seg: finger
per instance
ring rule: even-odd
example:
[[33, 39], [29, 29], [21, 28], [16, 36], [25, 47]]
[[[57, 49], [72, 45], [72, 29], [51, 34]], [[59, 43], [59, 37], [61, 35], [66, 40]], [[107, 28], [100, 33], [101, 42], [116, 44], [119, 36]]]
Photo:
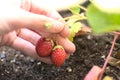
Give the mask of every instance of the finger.
[[[43, 33], [42, 32], [40, 33], [40, 32], [35, 32], [26, 28], [23, 29], [20, 29], [18, 34], [19, 37], [27, 41], [32, 43], [33, 45], [36, 45], [37, 41], [41, 38], [41, 35], [42, 37], [51, 38], [51, 35], [53, 36], [52, 34], [49, 33]], [[41, 34], [39, 35], [39, 34]], [[38, 33], [39, 33], [39, 34]]]
[[65, 26], [63, 30], [59, 33], [61, 36], [65, 38], [69, 36], [70, 35], [70, 31], [68, 26]]
[[68, 38], [64, 38], [59, 35], [57, 35], [54, 39], [56, 40], [57, 44], [59, 44], [63, 46], [67, 53], [71, 54], [75, 52], [75, 48], [76, 49], [74, 44], [70, 41], [69, 42]]
[[33, 57], [33, 58], [41, 61], [49, 64], [52, 64], [52, 62], [50, 58], [50, 57], [45, 58], [41, 57], [38, 56], [35, 50], [35, 46], [33, 45], [29, 42], [25, 40], [18, 37], [16, 40], [14, 40], [13, 44], [11, 46], [16, 49], [21, 51], [27, 55]]
[[[41, 30], [45, 32], [49, 32], [54, 33], [62, 31], [65, 25], [62, 23], [51, 18], [47, 17], [43, 15], [33, 14], [35, 13], [30, 13], [26, 11], [22, 10], [19, 10], [15, 12], [14, 15], [10, 15], [12, 19], [11, 18], [10, 22], [14, 23], [10, 25], [13, 25], [15, 28], [15, 26], [24, 27], [34, 28], [35, 30], [35, 28], [39, 30]], [[48, 26], [47, 24], [48, 22]]]
[[[0, 25], [1, 32], [0, 30], [1, 35], [3, 32], [4, 34], [11, 31], [15, 29], [22, 28], [30, 28], [36, 30], [40, 31], [38, 30], [40, 30], [44, 32], [57, 33], [61, 32], [63, 29], [65, 25], [64, 24], [53, 19], [45, 16], [44, 15], [40, 15], [28, 12], [22, 9], [18, 8], [10, 8], [10, 11], [2, 12], [1, 13], [2, 18], [1, 21], [3, 23], [0, 23], [1, 27]], [[46, 23], [49, 23], [48, 27], [47, 25], [46, 27]], [[7, 14], [8, 13], [10, 14]]]
[[[41, 14], [42, 14], [49, 17], [64, 23], [65, 25], [65, 22], [61, 15], [58, 13], [60, 12], [58, 12], [54, 9], [49, 6], [46, 7], [46, 5], [43, 5], [47, 3], [44, 3], [44, 1], [45, 0], [41, 1], [37, 0], [39, 1], [32, 0], [31, 5], [30, 11], [34, 13]], [[70, 33], [68, 26], [64, 26], [66, 27], [62, 30], [64, 31], [61, 31], [60, 35], [64, 37], [68, 37], [68, 36]]]
[[47, 4], [43, 1], [45, 0], [42, 1], [38, 0], [32, 0], [31, 2], [31, 6], [30, 11], [38, 14], [42, 14], [55, 19], [58, 20], [62, 20], [64, 23], [64, 20], [63, 20], [61, 15], [54, 9], [50, 6], [44, 4]]
[[41, 36], [35, 32], [31, 30], [24, 28], [25, 29], [21, 29], [19, 35], [18, 36], [23, 39], [27, 41], [32, 43], [33, 45], [37, 45], [36, 44], [39, 39], [40, 37], [41, 39]]
[[0, 36], [1, 40], [0, 42], [0, 46], [2, 46], [7, 45], [7, 46], [11, 45], [14, 39], [16, 39], [17, 36], [15, 34], [17, 33], [14, 31], [10, 32], [8, 33], [10, 34], [7, 34]]

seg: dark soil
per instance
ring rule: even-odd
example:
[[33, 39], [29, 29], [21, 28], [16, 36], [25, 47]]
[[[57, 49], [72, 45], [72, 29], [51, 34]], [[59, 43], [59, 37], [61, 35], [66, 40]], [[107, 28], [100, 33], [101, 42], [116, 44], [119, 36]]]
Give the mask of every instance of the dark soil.
[[[83, 79], [88, 72], [92, 67], [93, 65], [97, 65], [100, 67], [102, 67], [104, 63], [104, 60], [108, 53], [110, 49], [113, 38], [113, 35], [111, 34], [107, 34], [100, 36], [95, 36], [92, 34], [86, 34], [88, 35], [84, 35], [75, 37], [74, 42], [77, 48], [75, 53], [67, 60], [66, 61], [64, 65], [60, 67], [54, 67], [56, 66], [46, 64], [35, 60], [27, 56], [22, 55], [21, 52], [5, 46], [0, 49], [1, 56], [0, 65], [0, 80], [83, 80]], [[108, 64], [106, 71], [103, 76], [108, 75], [114, 78], [114, 80], [119, 80], [120, 72], [120, 70]], [[114, 57], [114, 53], [117, 52], [120, 48], [120, 42], [118, 39], [114, 48], [113, 55]]]

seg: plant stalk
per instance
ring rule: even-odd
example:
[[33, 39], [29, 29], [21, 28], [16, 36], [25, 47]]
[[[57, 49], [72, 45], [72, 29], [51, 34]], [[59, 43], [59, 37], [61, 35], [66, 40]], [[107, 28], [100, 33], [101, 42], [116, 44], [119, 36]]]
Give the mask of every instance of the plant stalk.
[[103, 73], [105, 72], [105, 69], [107, 65], [111, 55], [112, 55], [112, 54], [114, 47], [116, 41], [119, 35], [119, 33], [118, 35], [115, 31], [114, 33], [114, 39], [110, 50], [104, 64], [102, 68], [102, 72], [101, 73], [98, 80], [102, 80]]

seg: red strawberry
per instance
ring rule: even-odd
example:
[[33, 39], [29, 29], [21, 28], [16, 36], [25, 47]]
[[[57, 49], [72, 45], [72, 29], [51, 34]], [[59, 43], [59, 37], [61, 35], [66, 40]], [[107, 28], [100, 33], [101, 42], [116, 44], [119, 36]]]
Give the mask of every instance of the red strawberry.
[[40, 38], [37, 43], [36, 46], [36, 51], [38, 55], [42, 57], [46, 57], [49, 56], [53, 48], [54, 44], [54, 43], [51, 39], [41, 38]]
[[59, 67], [60, 66], [65, 62], [66, 58], [66, 53], [64, 49], [61, 45], [56, 45], [58, 46], [55, 46], [51, 54], [52, 54], [52, 60], [55, 66]]

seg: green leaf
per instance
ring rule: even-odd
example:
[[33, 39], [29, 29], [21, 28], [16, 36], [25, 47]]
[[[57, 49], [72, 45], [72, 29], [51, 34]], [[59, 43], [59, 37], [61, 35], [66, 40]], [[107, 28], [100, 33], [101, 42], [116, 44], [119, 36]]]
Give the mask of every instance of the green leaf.
[[82, 24], [80, 22], [76, 22], [72, 25], [75, 27], [72, 27], [74, 32], [77, 33], [81, 28]]
[[73, 24], [77, 21], [79, 20], [77, 19], [72, 18], [70, 19], [66, 22], [69, 27], [73, 26]]
[[80, 9], [79, 5], [73, 5], [70, 9], [70, 11], [74, 14], [79, 14], [80, 10]]
[[75, 36], [77, 32], [81, 30], [82, 24], [79, 22], [73, 22], [75, 23], [71, 23], [70, 26], [70, 36], [68, 37], [70, 41], [73, 41], [73, 39]]
[[120, 1], [118, 0], [104, 0], [104, 2], [101, 0], [90, 0], [92, 4], [100, 10], [107, 13], [120, 13]]
[[113, 31], [120, 30], [120, 14], [111, 14], [102, 12], [96, 8], [93, 4], [90, 4], [87, 9], [86, 14], [88, 22], [91, 27], [93, 31], [93, 32], [98, 33], [102, 33], [109, 32]]

